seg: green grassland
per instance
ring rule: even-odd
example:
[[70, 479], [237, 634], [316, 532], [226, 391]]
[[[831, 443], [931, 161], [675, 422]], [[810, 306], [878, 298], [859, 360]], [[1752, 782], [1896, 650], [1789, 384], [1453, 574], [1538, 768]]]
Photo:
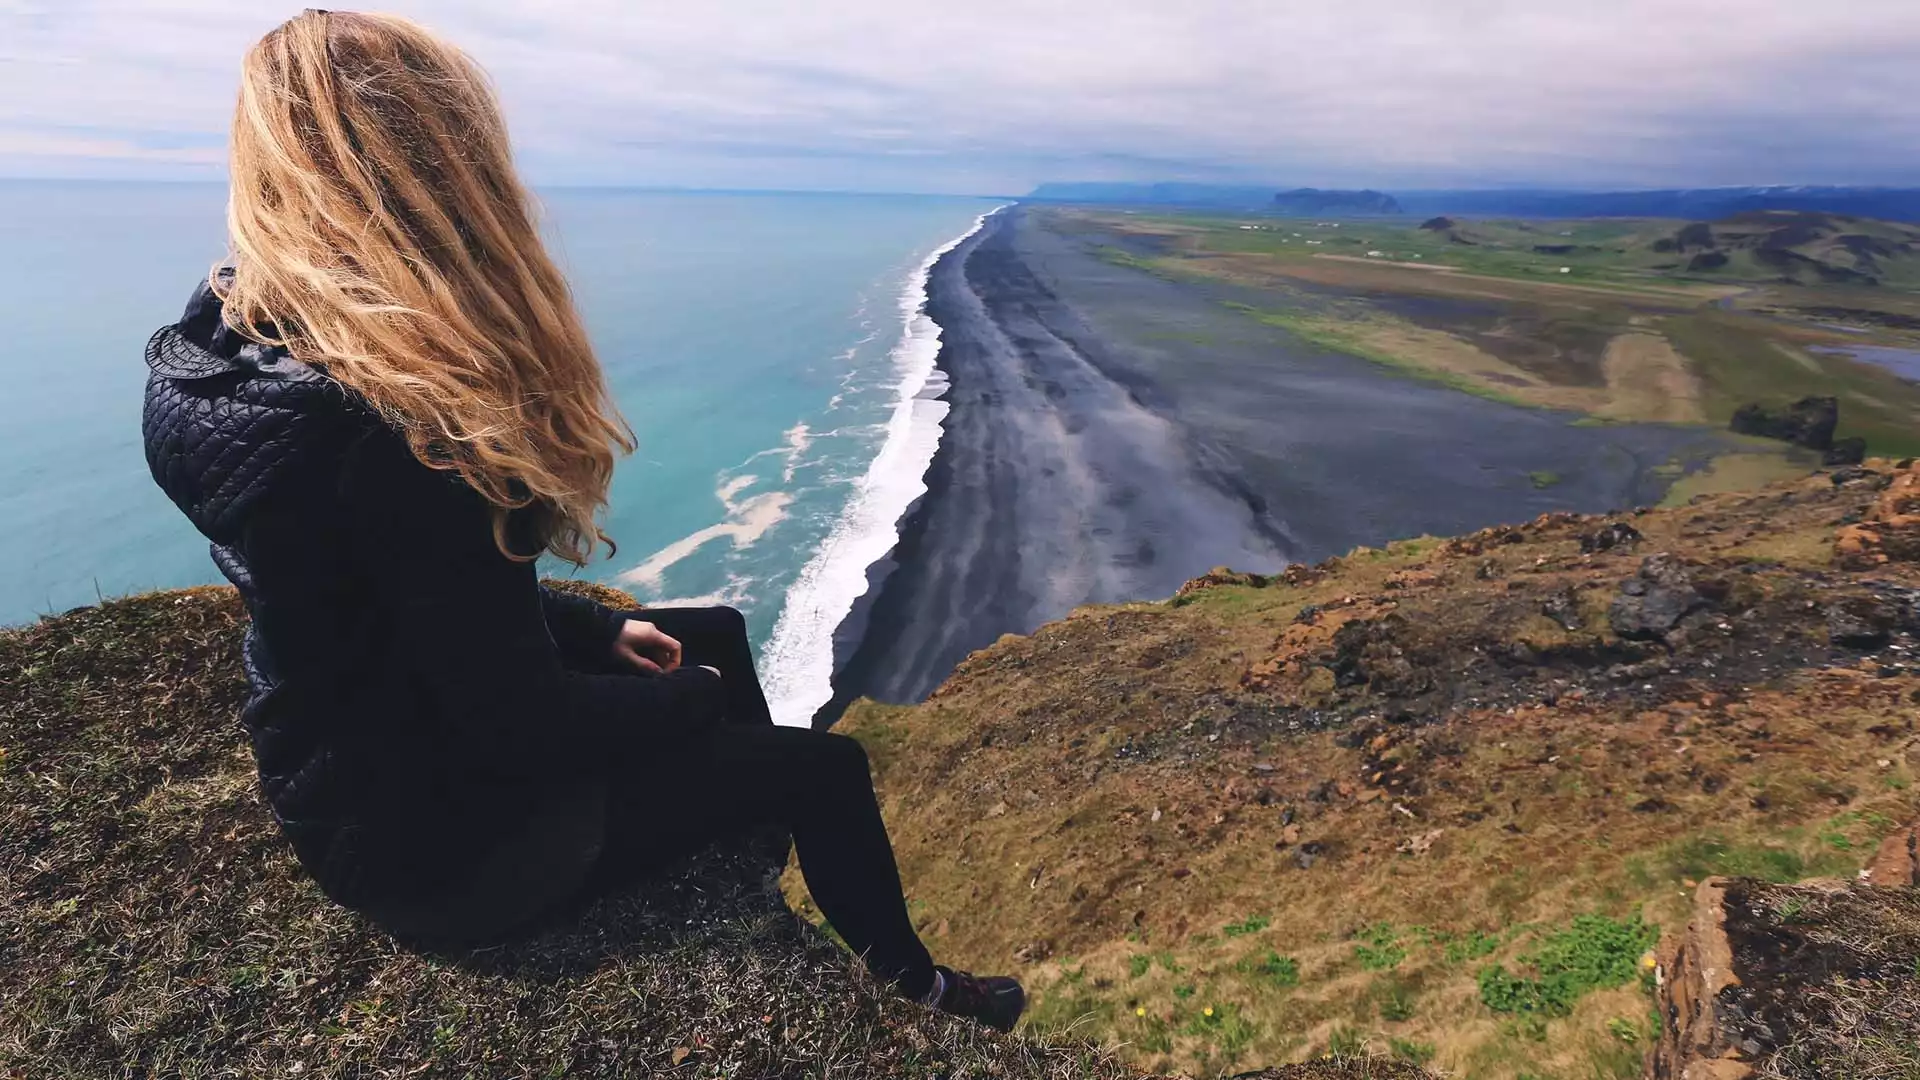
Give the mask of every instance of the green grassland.
[[[1659, 291], [1697, 289], [1704, 293], [1783, 283], [1784, 267], [1762, 261], [1755, 252], [1771, 234], [1786, 242], [1806, 236], [1805, 242], [1776, 247], [1843, 270], [1859, 266], [1859, 257], [1837, 240], [1859, 236], [1856, 246], [1891, 252], [1869, 260], [1878, 287], [1920, 291], [1920, 251], [1906, 252], [1900, 246], [1920, 242], [1920, 227], [1858, 219], [1833, 219], [1824, 227], [1806, 226], [1797, 233], [1742, 219], [1708, 225], [1714, 249], [1728, 255], [1727, 264], [1715, 269], [1689, 267], [1700, 246], [1671, 250], [1671, 241], [1692, 223], [1669, 219], [1605, 219], [1546, 221], [1441, 218], [1425, 224], [1409, 219], [1357, 219], [1341, 221], [1186, 214], [1103, 216], [1135, 228], [1161, 229], [1205, 239], [1202, 246], [1213, 251], [1284, 257], [1334, 255], [1419, 263], [1479, 275]], [[1808, 284], [1819, 284], [1818, 275], [1801, 271]]]
[[[1056, 228], [1085, 235], [1110, 262], [1178, 280], [1227, 282], [1242, 292], [1232, 306], [1319, 347], [1361, 356], [1389, 370], [1497, 400], [1585, 414], [1579, 422], [1641, 421], [1725, 426], [1737, 408], [1753, 402], [1774, 409], [1808, 395], [1834, 395], [1842, 405], [1839, 437], [1859, 436], [1879, 455], [1920, 455], [1920, 386], [1879, 367], [1825, 350], [1859, 344], [1920, 348], [1920, 227], [1817, 215], [1744, 215], [1711, 224], [1651, 219], [1548, 221], [1366, 219], [1317, 221], [1266, 216], [1052, 211]], [[1784, 446], [1742, 448], [1743, 457], [1772, 454], [1787, 464]]]

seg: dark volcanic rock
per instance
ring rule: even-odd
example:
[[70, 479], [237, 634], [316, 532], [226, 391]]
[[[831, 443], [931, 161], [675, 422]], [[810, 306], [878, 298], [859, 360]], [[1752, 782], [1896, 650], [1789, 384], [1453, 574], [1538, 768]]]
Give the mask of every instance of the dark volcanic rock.
[[1642, 534], [1632, 526], [1623, 522], [1612, 522], [1593, 533], [1584, 535], [1579, 538], [1580, 548], [1583, 554], [1591, 554], [1634, 545], [1643, 539]]
[[1886, 474], [1862, 467], [1856, 464], [1838, 468], [1829, 477], [1831, 483], [1835, 488], [1848, 487], [1865, 487], [1880, 489], [1889, 486], [1891, 477]]
[[1541, 608], [1543, 614], [1557, 623], [1564, 629], [1570, 632], [1579, 630], [1583, 624], [1574, 592], [1569, 588], [1552, 594], [1542, 601]]
[[1856, 466], [1865, 460], [1866, 444], [1863, 438], [1856, 436], [1834, 441], [1823, 455], [1823, 466]]
[[1836, 645], [1861, 649], [1876, 649], [1888, 643], [1901, 620], [1902, 613], [1896, 603], [1874, 596], [1848, 596], [1828, 606], [1826, 616], [1830, 640]]
[[1422, 223], [1419, 228], [1423, 230], [1434, 231], [1445, 231], [1456, 227], [1456, 223], [1453, 219], [1443, 216], [1437, 216]]
[[1730, 427], [1736, 433], [1776, 439], [1824, 452], [1833, 446], [1833, 434], [1838, 422], [1838, 405], [1835, 397], [1806, 397], [1794, 403], [1784, 413], [1772, 413], [1755, 403], [1742, 406], [1733, 416]]
[[1653, 640], [1662, 638], [1687, 616], [1707, 606], [1709, 601], [1696, 589], [1691, 572], [1671, 555], [1663, 553], [1650, 556], [1644, 561], [1637, 576], [1624, 582], [1609, 611], [1610, 626], [1619, 637], [1631, 640]]
[[1696, 253], [1689, 261], [1686, 268], [1689, 272], [1710, 271], [1725, 267], [1729, 262], [1729, 257], [1725, 253], [1716, 251]]

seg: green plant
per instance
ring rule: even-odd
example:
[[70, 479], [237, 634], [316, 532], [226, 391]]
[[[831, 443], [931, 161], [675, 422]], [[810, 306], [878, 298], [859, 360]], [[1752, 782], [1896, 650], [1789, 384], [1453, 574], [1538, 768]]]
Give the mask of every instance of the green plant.
[[1637, 1044], [1640, 1039], [1640, 1031], [1637, 1025], [1631, 1019], [1616, 1017], [1608, 1020], [1606, 1026], [1609, 1034], [1619, 1041], [1630, 1045]]
[[1394, 929], [1390, 923], [1379, 923], [1361, 930], [1357, 936], [1361, 943], [1355, 946], [1355, 956], [1363, 968], [1369, 970], [1389, 970], [1395, 968], [1407, 958], [1407, 951], [1399, 943]]
[[1149, 1014], [1140, 1017], [1140, 1029], [1133, 1037], [1133, 1041], [1143, 1050], [1156, 1053], [1170, 1053], [1173, 1048], [1172, 1032], [1166, 1021], [1161, 1017]]
[[1464, 936], [1447, 940], [1444, 947], [1444, 956], [1447, 963], [1456, 964], [1486, 956], [1498, 949], [1501, 943], [1500, 937], [1476, 930]]
[[1192, 997], [1196, 991], [1196, 987], [1191, 984], [1183, 984], [1174, 986], [1172, 991], [1176, 999], [1184, 1001]]
[[1283, 956], [1271, 950], [1262, 956], [1247, 958], [1240, 962], [1239, 969], [1243, 972], [1266, 980], [1283, 987], [1290, 987], [1299, 984], [1300, 974], [1298, 961], [1290, 956]]
[[1611, 1041], [1588, 1047], [1586, 1054], [1587, 1076], [1593, 1080], [1637, 1080], [1642, 1074], [1645, 1054], [1635, 1046], [1621, 1041]]
[[1431, 1062], [1436, 1053], [1436, 1048], [1433, 1043], [1422, 1042], [1394, 1037], [1389, 1037], [1388, 1041], [1390, 1050], [1395, 1058], [1419, 1066], [1424, 1066]]
[[1229, 938], [1255, 934], [1267, 928], [1270, 924], [1270, 920], [1263, 916], [1250, 916], [1238, 923], [1230, 923], [1223, 927], [1222, 933]]
[[1849, 860], [1830, 857], [1810, 862], [1792, 850], [1768, 846], [1735, 844], [1715, 833], [1707, 833], [1674, 842], [1661, 851], [1656, 868], [1639, 859], [1629, 860], [1626, 870], [1637, 886], [1646, 888], [1660, 881], [1698, 880], [1717, 875], [1754, 878], [1775, 883], [1789, 883], [1822, 873], [1834, 873], [1851, 868]]
[[1336, 1058], [1347, 1058], [1358, 1057], [1364, 1052], [1365, 1038], [1359, 1030], [1345, 1025], [1335, 1026], [1329, 1036], [1327, 1055]]
[[1128, 965], [1130, 977], [1137, 979], [1145, 975], [1151, 969], [1152, 958], [1144, 954], [1136, 954], [1129, 957]]
[[1377, 1004], [1379, 1014], [1383, 1020], [1398, 1022], [1413, 1018], [1418, 992], [1412, 985], [1397, 977], [1386, 977], [1375, 985], [1371, 994]]
[[1565, 1017], [1582, 995], [1595, 988], [1621, 985], [1636, 978], [1638, 957], [1657, 940], [1658, 930], [1637, 915], [1619, 921], [1598, 915], [1577, 915], [1568, 927], [1544, 938], [1520, 961], [1534, 970], [1532, 976], [1511, 974], [1502, 964], [1489, 965], [1479, 973], [1478, 981], [1482, 1002], [1495, 1012]]

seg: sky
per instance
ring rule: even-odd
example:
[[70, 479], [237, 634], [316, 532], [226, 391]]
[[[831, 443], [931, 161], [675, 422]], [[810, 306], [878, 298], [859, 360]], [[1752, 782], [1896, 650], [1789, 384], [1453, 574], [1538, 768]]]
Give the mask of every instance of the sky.
[[[535, 184], [1018, 194], [1047, 180], [1179, 180], [1399, 189], [1499, 185], [1642, 187], [1793, 183], [1920, 184], [1920, 0], [797, 0], [393, 0], [382, 9], [414, 17], [468, 50], [495, 78], [523, 170]], [[0, 0], [0, 176], [219, 179], [240, 57], [249, 44], [298, 7], [221, 0]]]

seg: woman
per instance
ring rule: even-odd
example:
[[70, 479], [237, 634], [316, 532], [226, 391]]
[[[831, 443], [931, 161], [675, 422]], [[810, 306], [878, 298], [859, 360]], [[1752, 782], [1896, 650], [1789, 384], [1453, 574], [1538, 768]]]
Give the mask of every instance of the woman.
[[597, 523], [617, 454], [633, 450], [564, 283], [540, 243], [485, 76], [462, 54], [402, 18], [309, 10], [266, 35], [246, 57], [231, 144], [230, 265], [201, 285], [180, 321], [151, 339], [144, 442], [155, 480], [210, 540], [216, 564], [244, 595], [252, 616], [245, 654], [253, 695], [244, 713], [265, 794], [300, 860], [330, 896], [402, 935], [468, 941], [497, 936], [581, 896], [729, 835], [790, 829], [812, 895], [843, 938], [902, 993], [1007, 1030], [1025, 1004], [1018, 983], [936, 968], [911, 926], [861, 746], [842, 735], [772, 725], [738, 613], [724, 607], [624, 613], [538, 585], [533, 560], [544, 552], [580, 566], [607, 537]]

